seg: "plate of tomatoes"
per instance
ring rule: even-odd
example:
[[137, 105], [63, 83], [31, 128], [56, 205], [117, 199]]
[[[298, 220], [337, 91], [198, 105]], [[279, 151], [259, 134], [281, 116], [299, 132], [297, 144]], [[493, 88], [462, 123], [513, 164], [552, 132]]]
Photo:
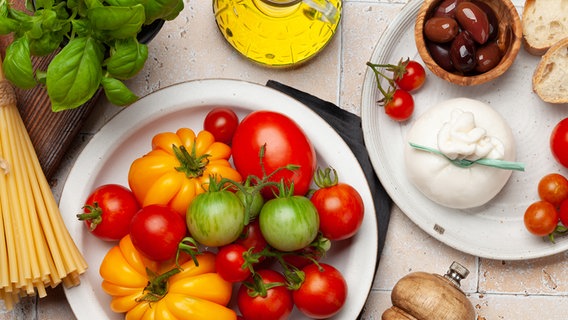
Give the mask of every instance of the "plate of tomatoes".
[[[234, 169], [228, 175], [231, 181], [261, 173], [251, 173], [247, 167], [251, 159], [259, 157], [257, 150], [233, 155], [230, 151], [247, 150], [255, 136], [266, 123], [248, 121], [247, 130], [237, 128], [232, 139], [227, 138], [227, 131], [236, 130], [225, 123], [233, 121], [227, 113], [212, 115], [212, 110], [224, 109], [233, 111], [239, 126], [243, 127], [244, 119], [253, 113], [269, 113], [293, 120], [313, 147], [313, 158], [301, 161], [312, 162], [322, 170], [319, 178], [330, 177], [322, 173], [332, 171], [340, 182], [352, 186], [359, 194], [364, 213], [356, 231], [344, 239], [331, 240], [329, 250], [316, 260], [321, 264], [332, 266], [343, 278], [347, 286], [346, 295], [342, 308], [332, 317], [338, 319], [355, 319], [361, 312], [371, 287], [377, 263], [378, 237], [373, 199], [364, 174], [357, 160], [347, 145], [331, 126], [311, 110], [296, 100], [276, 90], [260, 85], [243, 81], [210, 79], [185, 82], [159, 90], [141, 99], [114, 117], [96, 133], [78, 157], [69, 174], [61, 195], [60, 210], [70, 233], [89, 265], [87, 272], [81, 276], [81, 285], [64, 290], [77, 319], [123, 319], [125, 313], [111, 311], [111, 295], [106, 293], [116, 286], [102, 288], [102, 281], [111, 278], [122, 282], [116, 255], [122, 251], [117, 248], [136, 248], [141, 262], [152, 255], [157, 259], [166, 252], [167, 244], [152, 243], [145, 228], [177, 221], [148, 222], [161, 211], [157, 198], [168, 197], [167, 184], [161, 184], [155, 178], [152, 185], [148, 179], [156, 176], [151, 158], [159, 159], [164, 154], [152, 153], [158, 144], [171, 145], [172, 138], [190, 143], [176, 151], [176, 155], [221, 154], [222, 160], [211, 159], [206, 163], [219, 166], [216, 172], [221, 172], [236, 161], [241, 161], [242, 174]], [[110, 232], [96, 235], [88, 228], [90, 224], [78, 220], [77, 215], [84, 213], [86, 201], [100, 186], [119, 185], [132, 191], [139, 203], [138, 214], [132, 218], [128, 236], [120, 238]], [[282, 253], [304, 246], [301, 223], [292, 223], [270, 231], [269, 247], [278, 246]], [[225, 224], [212, 243], [193, 245], [219, 256], [224, 244], [234, 239], [223, 239], [235, 230]], [[241, 282], [231, 282], [227, 307], [240, 314], [238, 293]], [[180, 208], [192, 208], [192, 217], [196, 217], [207, 201], [194, 192], [192, 202]], [[289, 319], [306, 319], [305, 314], [299, 308], [309, 308], [312, 303], [304, 295], [303, 306], [293, 304]], [[305, 178], [297, 180], [298, 193], [320, 189], [311, 175], [306, 185]], [[258, 217], [259, 225], [271, 226], [278, 217], [261, 211]], [[194, 268], [195, 261], [183, 252], [182, 270]], [[310, 153], [295, 137], [291, 143], [297, 154]], [[190, 233], [198, 239], [212, 230], [196, 226]], [[229, 142], [221, 147], [208, 136], [203, 136], [204, 127], [213, 132], [215, 140]], [[210, 258], [205, 254], [198, 260], [207, 268]], [[283, 273], [282, 268], [277, 265], [266, 269]], [[289, 170], [300, 175], [303, 171], [293, 166]], [[189, 197], [185, 196], [169, 203], [181, 203]], [[187, 214], [171, 206], [171, 210], [179, 215]], [[277, 176], [281, 171], [268, 168], [268, 172], [277, 172], [269, 177]], [[278, 117], [277, 126], [287, 125]], [[266, 279], [273, 279], [270, 271], [266, 271]], [[271, 160], [267, 154], [266, 165], [270, 168]], [[275, 182], [266, 188], [280, 188]], [[116, 259], [105, 258], [112, 251]], [[222, 222], [229, 224], [230, 220], [225, 215]], [[332, 232], [338, 228], [332, 225], [327, 227]], [[193, 167], [189, 160], [183, 166]], [[176, 227], [167, 227], [174, 234]], [[109, 193], [120, 193], [116, 188]], [[219, 272], [224, 267], [218, 263]], [[313, 270], [305, 274], [319, 273]], [[293, 188], [282, 188], [291, 192]], [[156, 190], [165, 191], [157, 195]], [[209, 144], [209, 149], [202, 147]], [[230, 192], [233, 197], [237, 192]]]
[[[374, 168], [381, 182], [392, 199], [413, 222], [431, 236], [460, 251], [484, 258], [508, 260], [532, 259], [551, 255], [568, 250], [568, 237], [558, 236], [553, 243], [548, 238], [532, 234], [526, 227], [524, 221], [525, 212], [532, 203], [540, 199], [538, 188], [539, 181], [551, 172], [568, 176], [568, 170], [556, 160], [551, 151], [550, 140], [553, 129], [567, 114], [565, 106], [544, 103], [532, 90], [532, 75], [539, 61], [539, 57], [533, 56], [521, 49], [514, 63], [505, 74], [490, 82], [474, 86], [460, 86], [447, 82], [426, 69], [426, 79], [423, 86], [411, 93], [413, 100], [412, 112], [404, 121], [397, 121], [388, 115], [378, 103], [383, 96], [377, 86], [377, 79], [372, 69], [367, 68], [362, 95], [362, 124], [365, 141]], [[516, 161], [525, 165], [525, 171], [514, 171], [504, 187], [497, 196], [484, 205], [468, 209], [452, 209], [435, 203], [422, 194], [412, 183], [405, 173], [404, 151], [407, 133], [418, 118], [431, 107], [441, 102], [461, 96], [485, 102], [501, 115], [512, 129], [516, 145]], [[414, 26], [422, 1], [410, 1], [393, 21], [379, 40], [370, 60], [374, 64], [396, 64], [401, 58], [419, 62], [424, 65], [414, 42]]]

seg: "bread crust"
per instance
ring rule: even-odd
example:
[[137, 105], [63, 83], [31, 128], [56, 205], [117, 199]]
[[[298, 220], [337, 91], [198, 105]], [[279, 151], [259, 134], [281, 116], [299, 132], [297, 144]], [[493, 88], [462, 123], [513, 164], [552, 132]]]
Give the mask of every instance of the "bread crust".
[[[536, 10], [538, 12], [549, 9], [550, 3], [542, 0], [525, 0], [522, 13], [523, 31], [523, 46], [530, 55], [541, 56], [547, 52], [550, 47], [560, 39], [568, 36], [568, 22], [566, 22], [568, 18], [568, 10], [558, 10], [558, 8], [551, 8], [551, 14], [558, 17], [559, 13], [563, 19], [554, 21], [547, 21], [547, 16], [542, 20], [532, 16]], [[555, 37], [537, 41], [535, 40], [536, 26], [546, 28], [550, 22], [557, 22], [558, 26], [563, 26], [564, 31], [560, 33]], [[565, 0], [554, 0], [559, 2]]]
[[533, 74], [532, 82], [533, 90], [543, 101], [556, 104], [564, 103], [568, 103], [568, 79], [565, 75], [567, 71], [561, 69], [565, 69], [560, 64], [568, 65], [568, 36], [552, 45], [548, 51], [543, 55]]

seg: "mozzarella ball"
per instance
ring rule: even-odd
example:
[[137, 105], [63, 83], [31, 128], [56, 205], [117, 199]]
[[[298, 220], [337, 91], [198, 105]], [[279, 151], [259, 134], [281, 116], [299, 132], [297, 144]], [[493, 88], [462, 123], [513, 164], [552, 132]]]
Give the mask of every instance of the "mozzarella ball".
[[[467, 167], [457, 166], [446, 158], [476, 160], [480, 158], [515, 161], [516, 156], [514, 136], [510, 127], [499, 113], [483, 102], [467, 98], [455, 98], [443, 102], [430, 108], [418, 118], [407, 133], [405, 151], [405, 167], [408, 178], [426, 197], [439, 204], [450, 208], [463, 209], [477, 207], [487, 203], [499, 193], [510, 178], [512, 171], [478, 164]], [[410, 143], [441, 151], [445, 156], [414, 148]]]

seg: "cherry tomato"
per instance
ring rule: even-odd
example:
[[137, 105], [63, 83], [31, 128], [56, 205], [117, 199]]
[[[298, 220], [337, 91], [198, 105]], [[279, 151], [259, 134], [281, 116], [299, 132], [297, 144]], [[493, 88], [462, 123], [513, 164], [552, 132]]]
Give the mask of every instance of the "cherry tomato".
[[217, 107], [209, 111], [204, 120], [203, 126], [205, 130], [211, 133], [215, 137], [215, 141], [223, 142], [230, 145], [235, 131], [238, 125], [239, 121], [238, 117], [235, 112], [231, 109], [227, 107]]
[[83, 214], [76, 215], [80, 220], [84, 220], [86, 225], [91, 233], [101, 239], [109, 241], [114, 241], [119, 240], [129, 233], [130, 223], [133, 217], [138, 211], [140, 207], [132, 192], [128, 188], [115, 184], [107, 184], [98, 187], [91, 193], [87, 199], [83, 208]]
[[251, 275], [251, 271], [245, 264], [245, 259], [243, 255], [247, 252], [247, 249], [243, 246], [239, 244], [230, 244], [219, 248], [216, 258], [216, 262], [215, 262], [217, 273], [225, 280], [231, 282], [238, 282], [246, 280]]
[[555, 229], [558, 223], [559, 217], [556, 207], [547, 201], [540, 200], [533, 203], [526, 209], [524, 216], [524, 224], [528, 231], [533, 234], [539, 236], [546, 236], [552, 233]]
[[245, 226], [241, 235], [235, 242], [245, 247], [247, 250], [253, 248], [252, 252], [257, 253], [263, 250], [267, 246], [267, 242], [263, 235], [261, 231], [260, 226], [258, 219], [255, 219], [246, 226]]
[[240, 285], [237, 295], [237, 305], [244, 318], [248, 320], [263, 320], [267, 319], [274, 320], [286, 320], [292, 311], [294, 305], [291, 293], [286, 286], [286, 280], [282, 274], [270, 269], [257, 270], [255, 275], [256, 279], [250, 278], [246, 282], [252, 288], [248, 288], [244, 283]]
[[301, 269], [308, 265], [313, 263], [312, 259], [318, 261], [322, 258], [326, 251], [319, 251], [315, 248], [311, 246], [308, 246], [303, 249], [291, 252], [283, 256], [284, 261], [288, 264], [293, 266], [299, 269]]
[[559, 207], [559, 219], [563, 226], [568, 227], [568, 199], [567, 199], [563, 201], [562, 202]]
[[396, 89], [392, 95], [392, 97], [386, 101], [384, 106], [385, 112], [388, 116], [394, 120], [399, 121], [404, 121], [410, 118], [414, 110], [414, 100], [411, 94], [404, 90], [400, 89]]
[[563, 166], [568, 168], [568, 118], [565, 118], [558, 123], [553, 130], [550, 137], [550, 147], [553, 155], [556, 160]]
[[262, 208], [259, 217], [260, 228], [265, 239], [271, 246], [281, 251], [292, 251], [299, 250], [307, 246], [316, 238], [319, 228], [319, 216], [315, 207], [308, 198], [301, 196], [285, 196], [269, 200]]
[[364, 215], [364, 205], [361, 197], [357, 190], [348, 184], [338, 182], [335, 170], [328, 169], [324, 171], [318, 170], [314, 180], [319, 189], [314, 192], [311, 198], [311, 202], [315, 205], [320, 219], [320, 230], [324, 236], [330, 240], [341, 240], [349, 238], [356, 234], [362, 223]]
[[232, 192], [226, 189], [221, 189], [217, 186], [213, 187], [212, 183], [209, 183], [209, 190], [196, 196], [189, 205], [186, 216], [186, 220], [188, 229], [193, 238], [203, 245], [213, 247], [226, 245], [235, 241], [241, 234], [244, 228], [245, 208], [240, 199]]
[[132, 242], [136, 249], [150, 259], [156, 261], [164, 261], [175, 257], [179, 243], [183, 239], [186, 234], [186, 225], [184, 219], [177, 213], [168, 207], [163, 205], [150, 205], [142, 208], [133, 218], [130, 227], [130, 234]]
[[[271, 176], [271, 181], [279, 182], [283, 180], [288, 184], [293, 182], [295, 195], [302, 195], [308, 192], [316, 165], [316, 156], [314, 148], [311, 142], [300, 127], [290, 118], [277, 112], [261, 110], [250, 113], [242, 120], [233, 137], [232, 150], [235, 168], [244, 177], [251, 175], [263, 178], [263, 173], [270, 174], [276, 170], [292, 164], [300, 167], [296, 170], [282, 170]], [[272, 197], [272, 188], [262, 193], [266, 197]], [[260, 152], [264, 147], [264, 153], [261, 166]]]
[[293, 291], [293, 297], [295, 305], [302, 313], [311, 318], [318, 319], [322, 319], [331, 317], [339, 312], [345, 303], [347, 296], [348, 289], [346, 281], [340, 272], [332, 266], [321, 262], [319, 266], [315, 264], [310, 264], [302, 269], [305, 275], [305, 280], [298, 289]]
[[410, 60], [406, 62], [405, 68], [405, 72], [400, 76], [394, 78], [395, 82], [399, 88], [408, 92], [419, 89], [424, 84], [426, 76], [425, 70], [423, 66], [415, 60]]
[[556, 207], [558, 207], [563, 200], [568, 199], [568, 180], [563, 175], [556, 173], [553, 173], [546, 175], [539, 181], [538, 188], [538, 193], [541, 200], [548, 201]]

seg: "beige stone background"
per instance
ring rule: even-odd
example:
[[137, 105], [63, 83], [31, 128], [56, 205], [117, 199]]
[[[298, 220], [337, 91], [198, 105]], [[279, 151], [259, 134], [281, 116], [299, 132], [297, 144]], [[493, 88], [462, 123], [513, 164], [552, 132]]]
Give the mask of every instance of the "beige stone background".
[[[210, 78], [223, 78], [240, 79], [262, 84], [272, 78], [330, 101], [355, 114], [360, 114], [361, 93], [366, 64], [381, 34], [408, 1], [404, 0], [347, 0], [343, 2], [343, 17], [337, 34], [325, 50], [308, 64], [293, 69], [277, 70], [255, 65], [244, 59], [225, 42], [216, 28], [210, 0], [186, 0], [186, 7], [175, 21], [167, 23], [159, 35], [150, 45], [150, 57], [144, 71], [128, 84], [136, 93], [142, 96], [164, 87], [187, 80]], [[459, 261], [472, 272], [462, 283], [462, 287], [475, 306], [478, 320], [523, 320], [536, 319], [559, 320], [568, 318], [568, 260], [565, 253], [528, 261], [503, 261], [483, 259], [457, 251], [434, 239], [420, 229], [395, 206], [393, 210], [385, 247], [363, 314], [365, 320], [379, 319], [383, 311], [390, 306], [390, 290], [399, 279], [410, 272], [417, 271], [444, 273], [452, 261]], [[62, 287], [49, 291], [48, 297], [40, 300], [26, 298], [11, 312], [4, 311], [0, 301], [0, 319], [75, 319], [65, 298]], [[78, 153], [88, 139], [120, 109], [106, 103], [103, 98], [71, 150], [56, 179], [55, 196], [59, 196], [69, 169]], [[523, 5], [523, 0], [512, 0], [519, 9]]]

